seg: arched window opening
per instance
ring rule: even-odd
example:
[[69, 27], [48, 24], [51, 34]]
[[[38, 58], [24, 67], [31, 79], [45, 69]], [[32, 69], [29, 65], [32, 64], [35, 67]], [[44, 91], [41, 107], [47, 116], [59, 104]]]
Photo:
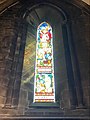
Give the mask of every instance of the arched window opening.
[[[42, 6], [42, 5], [37, 8], [33, 8], [36, 10], [34, 11], [28, 12], [26, 19], [28, 23], [27, 33], [26, 40], [25, 50], [22, 75], [22, 79], [20, 91], [21, 92], [20, 96], [20, 100], [22, 100], [23, 94], [23, 90], [27, 96], [27, 99], [26, 99], [28, 106], [33, 107], [38, 107], [36, 106], [43, 107], [51, 107], [55, 106], [60, 107], [68, 107], [71, 101], [71, 105], [76, 105], [74, 96], [76, 96], [75, 93], [75, 87], [72, 87], [75, 85], [73, 76], [72, 65], [71, 56], [69, 48], [69, 35], [67, 31], [68, 25], [64, 24], [67, 19], [63, 20], [61, 13], [59, 14], [57, 10], [52, 7], [54, 6], [47, 6], [48, 9], [46, 9], [46, 6]], [[42, 11], [47, 17], [45, 18], [41, 15], [39, 11]], [[52, 27], [46, 22], [41, 22], [43, 23], [39, 24], [41, 20], [46, 21], [48, 21], [52, 26]], [[31, 15], [34, 19], [32, 25], [31, 23]], [[48, 11], [50, 10], [52, 11], [49, 15]], [[56, 19], [52, 18], [55, 14]], [[41, 17], [38, 19], [37, 15]], [[71, 91], [69, 93], [69, 87]], [[53, 27], [53, 31], [52, 33], [52, 29]], [[70, 97], [66, 97], [70, 95]], [[52, 103], [56, 103], [56, 104], [52, 104]], [[45, 9], [42, 8], [45, 7]], [[65, 94], [62, 93], [66, 92], [65, 93]]]
[[33, 102], [55, 102], [55, 91], [54, 74], [54, 68], [53, 51], [53, 40], [52, 29], [50, 25], [46, 22], [44, 22], [40, 24], [37, 29], [37, 34], [36, 51], [36, 55], [35, 70], [34, 87], [34, 97]]

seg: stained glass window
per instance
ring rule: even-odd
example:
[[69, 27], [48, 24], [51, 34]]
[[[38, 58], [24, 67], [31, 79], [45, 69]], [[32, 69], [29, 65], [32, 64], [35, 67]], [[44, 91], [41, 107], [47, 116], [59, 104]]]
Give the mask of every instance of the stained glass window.
[[34, 87], [34, 98], [33, 102], [55, 102], [55, 91], [54, 74], [54, 68], [53, 51], [53, 38], [52, 29], [50, 25], [46, 22], [44, 22], [40, 24], [37, 29], [37, 35], [36, 52], [36, 57], [35, 70]]

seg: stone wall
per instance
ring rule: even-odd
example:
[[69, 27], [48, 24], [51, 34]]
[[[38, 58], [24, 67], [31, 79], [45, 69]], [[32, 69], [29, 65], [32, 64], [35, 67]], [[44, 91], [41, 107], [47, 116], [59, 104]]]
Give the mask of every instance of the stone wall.
[[18, 105], [19, 93], [20, 86], [21, 80], [22, 67], [23, 59], [23, 55], [25, 44], [26, 29], [27, 23], [26, 24], [22, 18], [22, 20], [19, 18], [14, 18], [14, 15], [16, 14], [11, 15], [11, 10], [9, 13], [9, 10], [7, 15], [7, 11], [5, 14], [1, 16], [0, 23], [0, 51], [1, 49], [0, 56], [0, 86], [0, 91], [2, 91], [0, 95], [1, 99], [0, 106], [3, 107], [14, 107]]
[[[13, 62], [13, 56], [14, 58], [13, 53], [15, 52], [12, 47], [12, 43], [14, 45], [16, 38], [15, 40], [16, 36], [15, 29], [13, 29], [14, 23], [12, 20], [8, 19], [2, 20], [4, 19], [0, 20], [1, 25], [0, 26], [1, 26], [0, 31], [1, 29], [0, 36], [0, 52], [1, 50], [0, 55], [0, 77], [1, 77], [0, 81], [1, 79], [0, 83], [1, 87], [0, 88], [1, 90], [0, 91], [3, 91], [1, 96], [2, 96], [4, 100], [3, 101], [5, 104], [6, 99], [5, 97], [6, 97], [8, 86], [10, 81], [9, 80], [11, 69]], [[12, 55], [11, 53], [12, 50]], [[4, 88], [1, 88], [2, 87]]]
[[[72, 30], [74, 42], [75, 46], [77, 59], [79, 68], [78, 67], [79, 73], [78, 71], [80, 82], [81, 80], [81, 87], [79, 88], [83, 89], [82, 93], [83, 95], [84, 100], [83, 98], [83, 100], [84, 104], [88, 107], [90, 106], [89, 101], [89, 91], [90, 87], [89, 78], [89, 52], [90, 42], [89, 40], [90, 36], [89, 31], [90, 25], [90, 21], [89, 23], [90, 16], [85, 14], [86, 13], [82, 13], [77, 19], [72, 21]], [[77, 75], [73, 76], [76, 78], [74, 79], [77, 79]], [[74, 69], [74, 74], [76, 70], [75, 71], [75, 66]]]

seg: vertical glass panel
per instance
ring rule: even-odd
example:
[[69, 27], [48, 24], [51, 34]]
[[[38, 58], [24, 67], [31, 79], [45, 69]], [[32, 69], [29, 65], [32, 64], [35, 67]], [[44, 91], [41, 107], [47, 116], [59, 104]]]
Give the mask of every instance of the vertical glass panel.
[[55, 87], [54, 80], [54, 68], [53, 51], [53, 40], [52, 29], [50, 25], [48, 23], [44, 22], [40, 24], [37, 29], [37, 35], [36, 52], [36, 57], [35, 70], [34, 87], [34, 98], [33, 102], [55, 102], [55, 89], [54, 85]]

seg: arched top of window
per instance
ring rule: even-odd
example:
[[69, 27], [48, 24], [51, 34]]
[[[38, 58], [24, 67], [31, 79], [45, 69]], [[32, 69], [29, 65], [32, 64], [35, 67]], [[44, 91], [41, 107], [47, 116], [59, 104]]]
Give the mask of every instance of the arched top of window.
[[42, 29], [47, 27], [51, 28], [50, 24], [46, 22], [42, 22], [38, 27], [38, 29]]
[[[43, 22], [38, 26], [37, 31], [37, 37], [38, 43], [40, 39], [42, 42], [45, 42], [46, 39], [46, 42], [49, 38], [49, 41], [52, 37], [52, 28], [47, 22]], [[43, 38], [42, 39], [42, 37], [43, 37]]]

